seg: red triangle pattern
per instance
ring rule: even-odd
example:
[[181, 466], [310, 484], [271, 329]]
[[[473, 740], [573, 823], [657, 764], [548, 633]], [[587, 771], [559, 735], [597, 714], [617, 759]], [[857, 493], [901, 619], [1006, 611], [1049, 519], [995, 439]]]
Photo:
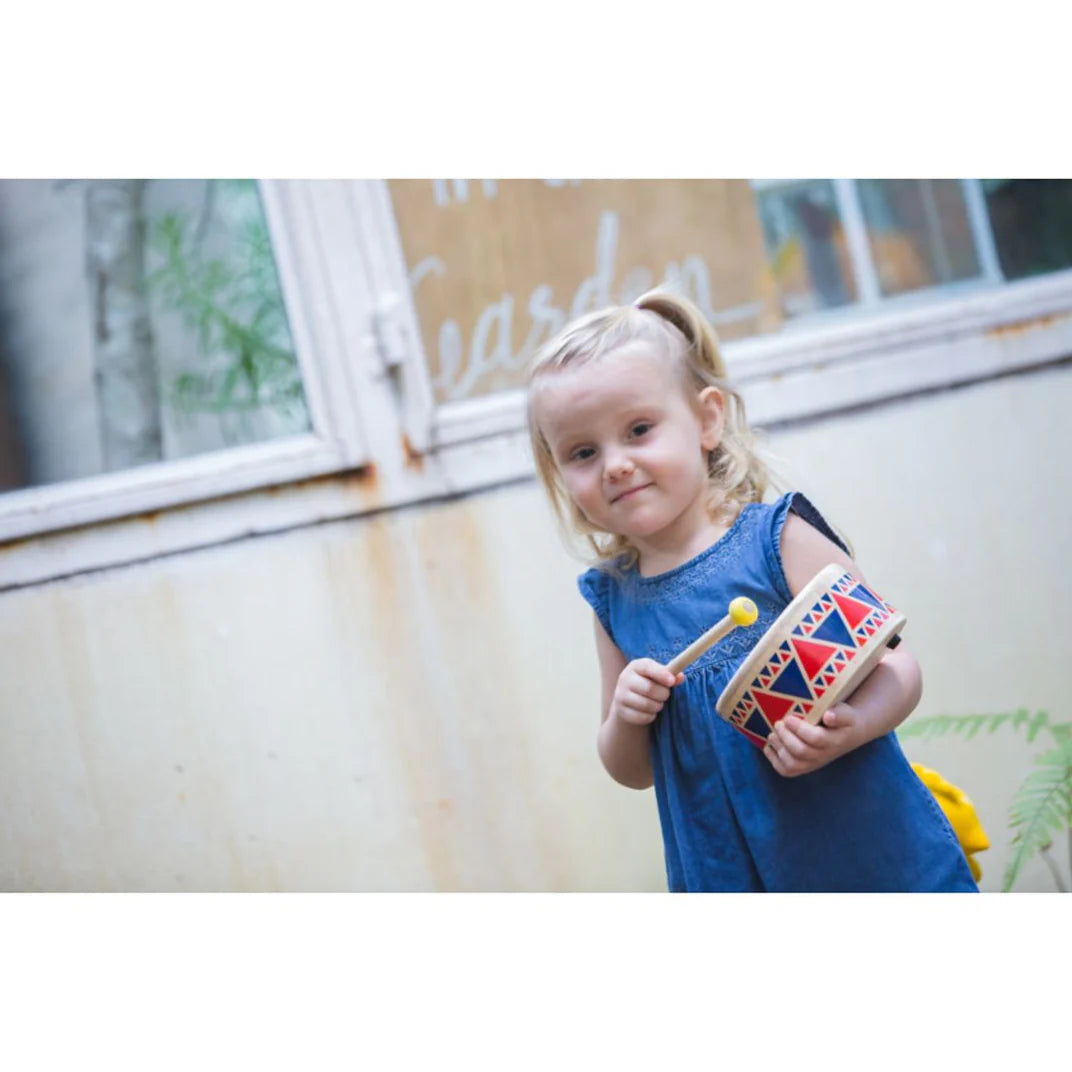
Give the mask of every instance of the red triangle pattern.
[[814, 680], [830, 658], [837, 650], [834, 646], [821, 643], [815, 641], [801, 640], [793, 638], [792, 642], [808, 680]]
[[837, 603], [851, 630], [855, 630], [860, 623], [871, 614], [874, 608], [855, 599], [835, 593], [833, 597]]
[[754, 690], [753, 697], [767, 719], [772, 725], [784, 717], [786, 713], [794, 703], [793, 699], [776, 696], [759, 690]]

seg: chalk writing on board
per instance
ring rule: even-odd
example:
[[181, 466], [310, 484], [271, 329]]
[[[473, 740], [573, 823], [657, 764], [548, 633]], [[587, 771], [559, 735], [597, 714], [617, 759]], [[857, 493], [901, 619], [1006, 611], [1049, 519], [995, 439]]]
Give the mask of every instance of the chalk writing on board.
[[[433, 197], [436, 204], [441, 207], [451, 204], [452, 202], [465, 203], [469, 201], [469, 179], [432, 179]], [[480, 189], [487, 200], [494, 200], [498, 192], [498, 180], [484, 179], [480, 181]], [[543, 179], [543, 183], [549, 187], [576, 186], [583, 180]]]
[[[716, 325], [750, 319], [762, 311], [761, 301], [718, 310], [713, 307], [708, 266], [703, 257], [691, 254], [665, 265], [659, 280], [649, 266], [635, 265], [626, 270], [616, 288], [620, 219], [618, 212], [607, 210], [599, 215], [594, 245], [594, 272], [580, 282], [569, 301], [558, 302], [551, 286], [539, 283], [524, 300], [517, 327], [528, 329], [519, 348], [514, 349], [516, 296], [506, 293], [483, 309], [476, 318], [467, 344], [461, 325], [453, 318], [444, 318], [436, 333], [439, 372], [432, 385], [438, 396], [446, 401], [468, 397], [483, 380], [497, 372], [518, 373], [537, 347], [568, 321], [586, 312], [613, 304], [630, 302], [655, 285], [657, 281], [692, 299]], [[431, 277], [444, 278], [448, 270], [443, 258], [428, 255], [412, 268], [409, 281], [416, 298], [423, 281]]]

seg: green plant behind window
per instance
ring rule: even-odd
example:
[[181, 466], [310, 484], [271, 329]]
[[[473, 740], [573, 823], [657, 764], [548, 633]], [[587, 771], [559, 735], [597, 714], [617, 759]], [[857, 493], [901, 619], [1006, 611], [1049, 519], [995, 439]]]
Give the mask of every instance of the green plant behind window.
[[1027, 742], [1031, 743], [1043, 732], [1048, 736], [1051, 747], [1034, 758], [1036, 769], [1025, 778], [1018, 788], [1009, 809], [1008, 822], [1013, 835], [1010, 844], [1011, 853], [1003, 879], [1003, 891], [1011, 891], [1025, 863], [1039, 853], [1050, 870], [1059, 891], [1067, 892], [1069, 888], [1051, 854], [1054, 840], [1062, 835], [1067, 838], [1072, 869], [1072, 723], [1054, 723], [1045, 711], [1037, 711], [1032, 715], [1024, 708], [1014, 712], [993, 714], [940, 715], [909, 720], [898, 729], [898, 738], [935, 738], [951, 734], [970, 739], [984, 731], [991, 734], [1002, 728], [1025, 732]]
[[[179, 413], [208, 412], [241, 418], [260, 409], [270, 410], [299, 426], [305, 422], [304, 396], [297, 360], [293, 349], [266, 224], [260, 211], [248, 214], [230, 226], [225, 255], [207, 255], [203, 222], [195, 227], [187, 213], [170, 212], [155, 221], [150, 231], [151, 244], [160, 264], [150, 276], [150, 284], [166, 306], [179, 312], [196, 337], [199, 360], [174, 378], [169, 397]], [[226, 184], [235, 198], [256, 198], [255, 182], [233, 180]]]

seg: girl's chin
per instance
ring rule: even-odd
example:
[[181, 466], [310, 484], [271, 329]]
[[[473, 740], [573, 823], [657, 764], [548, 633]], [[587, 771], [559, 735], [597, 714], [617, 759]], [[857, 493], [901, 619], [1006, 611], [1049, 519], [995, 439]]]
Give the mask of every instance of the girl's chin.
[[641, 523], [629, 526], [627, 531], [623, 531], [622, 535], [635, 542], [640, 541], [650, 541], [657, 538], [667, 530], [668, 526], [664, 522], [654, 520], [647, 524]]

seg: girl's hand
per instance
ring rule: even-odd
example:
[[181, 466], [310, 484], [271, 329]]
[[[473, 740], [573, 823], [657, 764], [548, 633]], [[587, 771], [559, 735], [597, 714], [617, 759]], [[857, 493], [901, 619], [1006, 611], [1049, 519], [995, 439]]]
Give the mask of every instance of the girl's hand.
[[619, 676], [612, 698], [608, 714], [632, 725], [647, 725], [654, 721], [668, 699], [671, 688], [684, 680], [684, 673], [674, 674], [663, 665], [649, 658], [641, 658], [628, 663]]
[[859, 720], [857, 711], [849, 703], [843, 702], [834, 705], [826, 711], [818, 725], [813, 725], [798, 716], [787, 716], [776, 723], [764, 748], [764, 753], [776, 771], [784, 777], [796, 777], [819, 769], [863, 743], [858, 734]]

